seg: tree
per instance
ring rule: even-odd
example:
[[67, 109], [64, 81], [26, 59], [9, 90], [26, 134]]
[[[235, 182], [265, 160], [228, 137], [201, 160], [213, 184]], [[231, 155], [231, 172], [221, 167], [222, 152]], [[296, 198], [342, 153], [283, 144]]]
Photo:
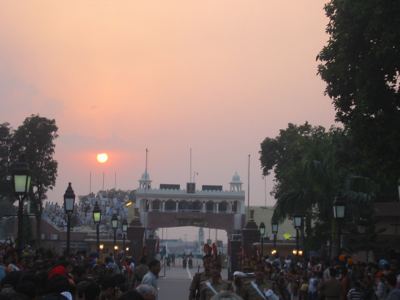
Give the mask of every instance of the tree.
[[41, 218], [43, 207], [43, 201], [46, 197], [46, 192], [54, 187], [57, 174], [57, 162], [53, 157], [55, 150], [55, 146], [54, 141], [57, 137], [57, 128], [55, 120], [51, 120], [37, 115], [32, 115], [25, 119], [22, 125], [14, 132], [11, 149], [12, 159], [17, 159], [21, 154], [28, 163], [31, 171], [31, 189], [29, 197], [36, 216], [36, 232], [38, 244], [40, 243], [41, 227]]
[[9, 176], [10, 174], [9, 170], [10, 154], [10, 150], [12, 138], [12, 134], [11, 129], [8, 123], [0, 124], [0, 200], [2, 200], [9, 197], [12, 191], [11, 186], [11, 182]]
[[400, 17], [400, 1], [396, 0], [381, 1], [371, 0], [331, 0], [324, 8], [329, 21], [326, 30], [329, 35], [329, 41], [317, 56], [320, 62], [319, 73], [323, 80], [327, 83], [326, 92], [332, 99], [336, 112], [336, 119], [343, 123], [358, 149], [360, 155], [359, 159], [363, 161], [364, 167], [362, 174], [380, 183], [379, 199], [390, 200], [395, 199], [400, 166], [400, 94]]
[[[339, 128], [332, 128], [327, 132], [322, 126], [314, 127], [307, 123], [299, 126], [290, 123], [287, 129], [281, 130], [279, 135], [275, 138], [266, 138], [261, 145], [260, 158], [264, 176], [268, 175], [273, 169], [275, 176], [275, 185], [272, 193], [277, 201], [275, 206], [273, 219], [281, 221], [286, 218], [291, 217], [296, 213], [301, 213], [305, 218], [305, 234], [308, 244], [315, 248], [325, 239], [314, 239], [318, 236], [329, 236], [331, 225], [329, 221], [332, 217], [332, 203], [338, 192], [344, 189], [344, 179], [351, 171], [351, 167], [347, 165], [345, 161], [352, 161], [348, 158], [347, 149], [347, 138], [345, 132]], [[313, 222], [319, 226], [312, 226]]]

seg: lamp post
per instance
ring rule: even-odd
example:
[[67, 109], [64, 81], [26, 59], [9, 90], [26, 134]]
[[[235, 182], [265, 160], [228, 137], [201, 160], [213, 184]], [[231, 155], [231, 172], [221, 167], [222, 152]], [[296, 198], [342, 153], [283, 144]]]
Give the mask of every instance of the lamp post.
[[23, 238], [23, 203], [26, 198], [28, 194], [30, 189], [31, 179], [29, 167], [27, 163], [22, 161], [15, 163], [12, 167], [12, 172], [13, 184], [14, 192], [18, 201], [18, 213], [17, 218], [18, 222], [17, 243], [17, 251], [20, 258], [24, 245]]
[[67, 236], [66, 255], [68, 256], [70, 252], [70, 235], [71, 217], [74, 209], [75, 195], [75, 194], [72, 188], [71, 183], [69, 183], [65, 193], [64, 196], [64, 209], [67, 216]]
[[263, 257], [263, 242], [266, 228], [264, 223], [262, 221], [259, 226], [260, 237], [261, 241], [261, 260]]
[[296, 248], [294, 252], [293, 252], [296, 256], [299, 255], [300, 250], [299, 247], [299, 229], [301, 228], [302, 224], [302, 216], [299, 214], [295, 214], [293, 218], [294, 218], [294, 226], [296, 230]]
[[273, 237], [273, 248], [272, 252], [273, 255], [277, 253], [276, 244], [278, 229], [278, 223], [274, 222], [272, 222], [271, 225], [272, 230], [271, 230], [274, 236]]
[[128, 227], [128, 223], [126, 219], [124, 219], [122, 223], [123, 240], [123, 251], [126, 252], [125, 241], [126, 243], [126, 235]]
[[334, 253], [334, 257], [335, 256], [340, 253], [339, 252], [342, 247], [341, 238], [341, 224], [345, 216], [345, 203], [341, 198], [337, 197], [336, 197], [333, 204], [333, 216], [336, 222], [338, 230], [337, 234], [337, 238], [336, 242], [335, 249], [337, 253]]
[[114, 230], [114, 250], [118, 249], [115, 247], [117, 246], [116, 243], [116, 233], [118, 226], [118, 218], [116, 214], [113, 214], [111, 221], [113, 230]]
[[101, 218], [101, 211], [99, 207], [97, 200], [96, 202], [93, 211], [93, 219], [94, 223], [96, 226], [96, 250], [99, 254], [100, 246], [99, 227], [100, 226]]

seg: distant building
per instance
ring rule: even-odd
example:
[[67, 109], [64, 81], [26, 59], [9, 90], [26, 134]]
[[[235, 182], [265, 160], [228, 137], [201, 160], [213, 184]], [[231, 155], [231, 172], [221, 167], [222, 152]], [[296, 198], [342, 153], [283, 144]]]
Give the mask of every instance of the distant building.
[[[272, 241], [273, 237], [271, 230], [271, 222], [274, 210], [274, 207], [256, 206], [250, 206], [250, 210], [254, 210], [254, 220], [259, 227], [261, 222], [264, 222], [266, 229], [266, 237], [269, 237]], [[279, 228], [277, 236], [277, 240], [287, 240], [290, 235], [290, 239], [295, 239], [296, 232], [292, 220], [286, 219], [283, 223], [279, 224]], [[249, 216], [250, 214], [246, 206], [246, 216]]]
[[224, 190], [222, 185], [202, 185], [201, 188], [196, 188], [195, 182], [188, 182], [184, 188], [179, 184], [162, 184], [158, 187], [153, 187], [149, 174], [146, 170], [139, 180], [139, 187], [135, 192], [135, 206], [131, 205], [130, 210], [137, 209], [140, 216], [140, 222], [146, 229], [146, 237], [154, 236], [152, 232], [158, 228], [167, 227], [193, 226], [223, 229], [227, 231], [228, 235], [242, 228], [244, 222], [245, 202], [244, 204], [245, 193], [242, 189], [242, 183], [239, 175], [235, 172], [229, 185], [229, 190]]

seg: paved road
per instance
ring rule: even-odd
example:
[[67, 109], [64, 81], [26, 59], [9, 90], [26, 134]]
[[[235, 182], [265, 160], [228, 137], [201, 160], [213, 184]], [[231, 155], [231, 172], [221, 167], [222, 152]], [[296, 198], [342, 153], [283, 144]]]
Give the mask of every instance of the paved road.
[[189, 287], [191, 282], [191, 279], [194, 274], [195, 270], [191, 271], [188, 269], [178, 268], [171, 268], [166, 271], [166, 277], [161, 277], [165, 273], [161, 269], [160, 277], [158, 282], [159, 288], [159, 300], [187, 300], [188, 298]]
[[[172, 267], [168, 269], [167, 268], [164, 276], [164, 270], [161, 270], [160, 277], [158, 281], [159, 291], [159, 300], [188, 300], [189, 288], [193, 275], [198, 271], [197, 267], [192, 269], [184, 269], [181, 267]], [[222, 276], [225, 280], [227, 277], [226, 270], [222, 270]], [[202, 271], [202, 269], [199, 270]]]

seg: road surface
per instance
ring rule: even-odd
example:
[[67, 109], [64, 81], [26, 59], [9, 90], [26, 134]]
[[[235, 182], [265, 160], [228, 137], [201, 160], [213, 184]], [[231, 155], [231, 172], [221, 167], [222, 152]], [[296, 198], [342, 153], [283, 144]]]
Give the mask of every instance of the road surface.
[[[185, 269], [180, 266], [168, 268], [165, 269], [165, 278], [164, 275], [164, 270], [162, 269], [159, 275], [160, 275], [158, 282], [159, 290], [159, 300], [188, 300], [189, 288], [192, 278], [198, 269], [196, 263], [194, 269]], [[223, 270], [222, 276], [225, 280], [227, 278], [226, 274], [226, 270]], [[200, 271], [204, 271], [201, 268]]]

